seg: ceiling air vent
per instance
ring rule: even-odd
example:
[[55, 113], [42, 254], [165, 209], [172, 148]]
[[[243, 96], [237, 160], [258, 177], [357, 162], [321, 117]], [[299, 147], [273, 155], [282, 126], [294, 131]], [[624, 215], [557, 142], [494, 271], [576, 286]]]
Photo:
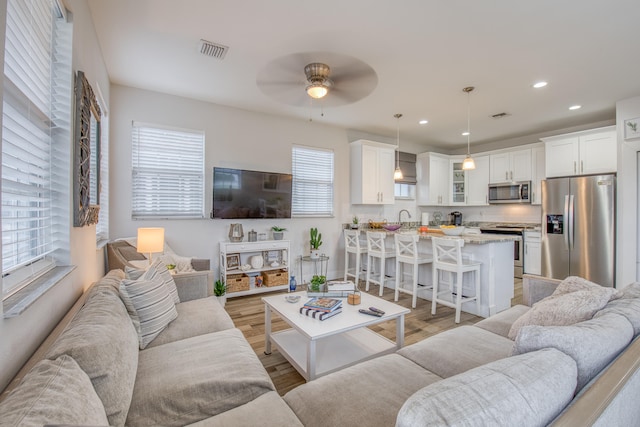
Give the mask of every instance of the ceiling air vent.
[[511, 115], [505, 112], [501, 112], [501, 113], [494, 114], [490, 116], [491, 118], [498, 119]]
[[201, 39], [199, 43], [199, 52], [204, 55], [213, 57], [219, 59], [224, 59], [225, 56], [228, 50], [228, 47], [223, 45], [218, 44], [208, 41]]

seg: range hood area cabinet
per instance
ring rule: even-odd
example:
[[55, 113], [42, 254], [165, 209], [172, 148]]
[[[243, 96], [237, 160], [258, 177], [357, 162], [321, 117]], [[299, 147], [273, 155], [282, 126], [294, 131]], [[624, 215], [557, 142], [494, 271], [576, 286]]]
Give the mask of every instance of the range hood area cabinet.
[[520, 149], [518, 150], [511, 150], [490, 155], [490, 184], [498, 183], [511, 182], [532, 181], [531, 162], [531, 149]]
[[395, 168], [395, 146], [366, 140], [358, 140], [350, 143], [351, 204], [387, 205], [395, 202], [394, 190], [395, 185], [393, 176]]
[[596, 129], [549, 137], [541, 139], [545, 144], [546, 178], [594, 174], [615, 173], [617, 169], [617, 135], [615, 125]]

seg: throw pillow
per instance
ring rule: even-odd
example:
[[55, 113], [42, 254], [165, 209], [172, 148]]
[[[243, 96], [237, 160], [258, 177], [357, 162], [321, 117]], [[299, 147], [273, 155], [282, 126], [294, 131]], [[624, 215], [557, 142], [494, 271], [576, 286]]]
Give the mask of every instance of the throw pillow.
[[607, 313], [616, 313], [626, 317], [629, 322], [633, 325], [634, 333], [636, 336], [640, 334], [640, 281], [629, 285], [622, 290], [620, 298], [610, 302], [601, 310], [594, 315], [594, 318], [601, 316]]
[[515, 321], [511, 327], [508, 336], [510, 339], [515, 340], [520, 329], [525, 326], [529, 325], [552, 326], [561, 326], [574, 324], [586, 320], [591, 319], [596, 312], [604, 307], [617, 291], [612, 288], [598, 286], [594, 288], [586, 289], [565, 293], [553, 294], [535, 303], [529, 311]]
[[[568, 276], [558, 284], [552, 295], [559, 295], [573, 292], [587, 290], [585, 291], [593, 290], [597, 290], [603, 287], [602, 286], [578, 276]], [[621, 293], [615, 290], [612, 293], [612, 299], [620, 297]]]
[[158, 259], [159, 260], [154, 261], [150, 267], [144, 273], [141, 278], [143, 280], [149, 280], [153, 281], [160, 280], [166, 287], [171, 296], [174, 303], [179, 303], [180, 301], [177, 291], [176, 285], [174, 280], [171, 274], [162, 260]]
[[516, 355], [551, 347], [561, 351], [574, 359], [577, 365], [578, 373], [577, 392], [581, 389], [607, 365], [627, 346], [633, 337], [633, 328], [626, 318], [617, 314], [611, 313], [570, 326], [527, 326], [522, 328], [517, 337], [513, 351], [513, 355]]
[[135, 280], [139, 279], [145, 272], [147, 270], [143, 269], [135, 268], [129, 266], [125, 266], [124, 270], [125, 276], [126, 279]]
[[571, 358], [554, 349], [547, 349], [523, 355], [505, 358], [439, 381], [425, 387], [413, 394], [403, 405], [398, 414], [396, 421], [396, 427], [431, 426], [533, 426], [548, 425], [564, 408], [573, 398], [576, 382], [576, 364]]
[[166, 286], [158, 274], [151, 280], [147, 280], [143, 277], [137, 281], [125, 279], [121, 282], [120, 289], [120, 293], [123, 301], [132, 319], [134, 325], [137, 329], [140, 349], [144, 349], [166, 326], [178, 316], [173, 300]]
[[6, 426], [59, 425], [109, 425], [104, 406], [93, 387], [91, 381], [85, 372], [81, 369], [73, 358], [67, 355], [63, 355], [55, 360], [46, 359], [39, 362], [25, 376], [20, 384], [0, 405], [1, 420], [0, 425]]

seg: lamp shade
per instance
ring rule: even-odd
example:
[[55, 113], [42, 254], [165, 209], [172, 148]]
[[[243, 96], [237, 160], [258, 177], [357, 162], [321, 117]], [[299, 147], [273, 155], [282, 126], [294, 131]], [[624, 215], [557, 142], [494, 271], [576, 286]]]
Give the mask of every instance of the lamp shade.
[[152, 253], [163, 252], [164, 248], [164, 228], [157, 227], [155, 228], [138, 228], [137, 241], [137, 251], [141, 253]]

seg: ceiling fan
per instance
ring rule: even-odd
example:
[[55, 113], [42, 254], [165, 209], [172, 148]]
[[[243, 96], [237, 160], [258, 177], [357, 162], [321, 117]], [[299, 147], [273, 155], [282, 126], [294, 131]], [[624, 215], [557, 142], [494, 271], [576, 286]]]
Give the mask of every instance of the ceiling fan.
[[369, 95], [377, 85], [377, 74], [369, 65], [355, 58], [339, 54], [324, 52], [312, 52], [287, 55], [276, 59], [267, 64], [259, 73], [257, 77], [257, 85], [265, 94], [279, 102], [289, 105], [300, 106], [308, 106], [311, 100], [321, 100], [323, 106], [330, 107], [345, 105], [359, 101]]

